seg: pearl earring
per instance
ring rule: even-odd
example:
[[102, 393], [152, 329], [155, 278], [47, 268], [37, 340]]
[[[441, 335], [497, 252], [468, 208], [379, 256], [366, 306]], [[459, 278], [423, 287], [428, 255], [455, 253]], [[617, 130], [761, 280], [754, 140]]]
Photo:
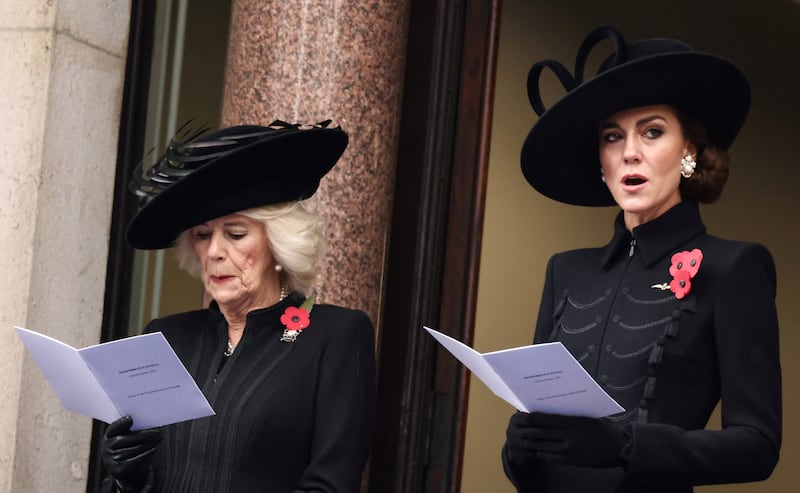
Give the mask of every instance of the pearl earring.
[[695, 160], [691, 154], [687, 154], [686, 156], [681, 159], [681, 169], [680, 174], [685, 178], [691, 178], [694, 173], [697, 164]]
[[274, 268], [275, 271], [277, 272], [281, 272], [282, 270], [282, 266], [280, 264], [276, 264]]
[[606, 182], [605, 175], [604, 177], [604, 172], [602, 168], [600, 168], [601, 180], [604, 184]]

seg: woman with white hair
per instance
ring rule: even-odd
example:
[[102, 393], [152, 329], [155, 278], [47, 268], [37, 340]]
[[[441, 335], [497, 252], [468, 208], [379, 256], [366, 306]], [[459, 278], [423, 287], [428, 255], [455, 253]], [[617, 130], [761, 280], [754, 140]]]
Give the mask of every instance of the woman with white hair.
[[324, 248], [321, 218], [303, 202], [316, 191], [320, 180], [337, 161], [348, 143], [346, 133], [325, 123], [307, 127], [276, 122], [269, 126], [238, 126], [203, 135], [195, 133], [178, 142], [173, 141], [154, 167], [136, 175], [133, 190], [149, 200], [128, 225], [127, 240], [135, 248], [154, 249], [176, 245], [180, 265], [201, 279], [211, 302], [208, 308], [153, 320], [144, 331], [162, 332], [210, 402], [216, 415], [153, 429], [130, 431], [135, 417], [126, 416], [108, 426], [101, 454], [108, 473], [105, 491], [132, 492], [357, 492], [372, 442], [375, 399], [373, 325], [363, 312], [315, 302], [311, 289]]

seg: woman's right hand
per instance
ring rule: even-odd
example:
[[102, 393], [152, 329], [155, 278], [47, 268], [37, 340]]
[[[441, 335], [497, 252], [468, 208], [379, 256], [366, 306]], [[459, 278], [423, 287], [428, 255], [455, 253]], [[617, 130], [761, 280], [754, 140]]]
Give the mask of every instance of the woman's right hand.
[[109, 424], [104, 437], [101, 454], [103, 463], [108, 473], [112, 477], [117, 488], [120, 493], [146, 493], [153, 490], [153, 472], [150, 464], [152, 454], [156, 452], [156, 447], [161, 440], [161, 428], [153, 428], [135, 431], [129, 431], [133, 423], [131, 416], [125, 416]]
[[517, 464], [524, 464], [538, 461], [586, 467], [606, 467], [625, 466], [627, 461], [624, 452], [631, 441], [630, 428], [617, 424], [609, 419], [562, 415], [539, 412], [526, 413], [518, 412], [511, 417], [507, 431], [507, 456], [510, 461]]
[[519, 465], [524, 465], [536, 462], [537, 458], [537, 451], [532, 445], [529, 437], [531, 425], [530, 420], [530, 414], [518, 411], [510, 418], [506, 433], [507, 438], [505, 446], [508, 460], [514, 464]]

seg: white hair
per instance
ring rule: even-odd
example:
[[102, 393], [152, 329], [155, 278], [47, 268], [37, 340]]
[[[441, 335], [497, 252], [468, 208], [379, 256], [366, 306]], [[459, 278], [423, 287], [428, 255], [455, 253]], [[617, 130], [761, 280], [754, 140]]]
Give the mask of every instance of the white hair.
[[[302, 200], [259, 207], [237, 213], [263, 223], [265, 228], [268, 245], [274, 259], [281, 268], [282, 279], [288, 290], [308, 294], [318, 274], [318, 263], [325, 251], [324, 228], [323, 219], [316, 210], [309, 209]], [[181, 233], [176, 241], [176, 256], [180, 267], [196, 277], [201, 277], [202, 267], [192, 244], [189, 229]]]

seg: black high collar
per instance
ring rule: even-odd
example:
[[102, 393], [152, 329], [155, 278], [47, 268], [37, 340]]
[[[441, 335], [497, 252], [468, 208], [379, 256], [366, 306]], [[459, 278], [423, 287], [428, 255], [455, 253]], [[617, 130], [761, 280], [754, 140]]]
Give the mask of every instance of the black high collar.
[[602, 267], [608, 267], [612, 260], [623, 251], [627, 253], [631, 240], [635, 240], [638, 253], [642, 258], [645, 265], [649, 266], [672, 252], [676, 247], [705, 232], [706, 228], [700, 216], [698, 204], [694, 201], [682, 201], [657, 218], [635, 227], [632, 233], [626, 229], [622, 210], [617, 216], [614, 227], [614, 236], [611, 241], [604, 249], [604, 254], [602, 258]]

